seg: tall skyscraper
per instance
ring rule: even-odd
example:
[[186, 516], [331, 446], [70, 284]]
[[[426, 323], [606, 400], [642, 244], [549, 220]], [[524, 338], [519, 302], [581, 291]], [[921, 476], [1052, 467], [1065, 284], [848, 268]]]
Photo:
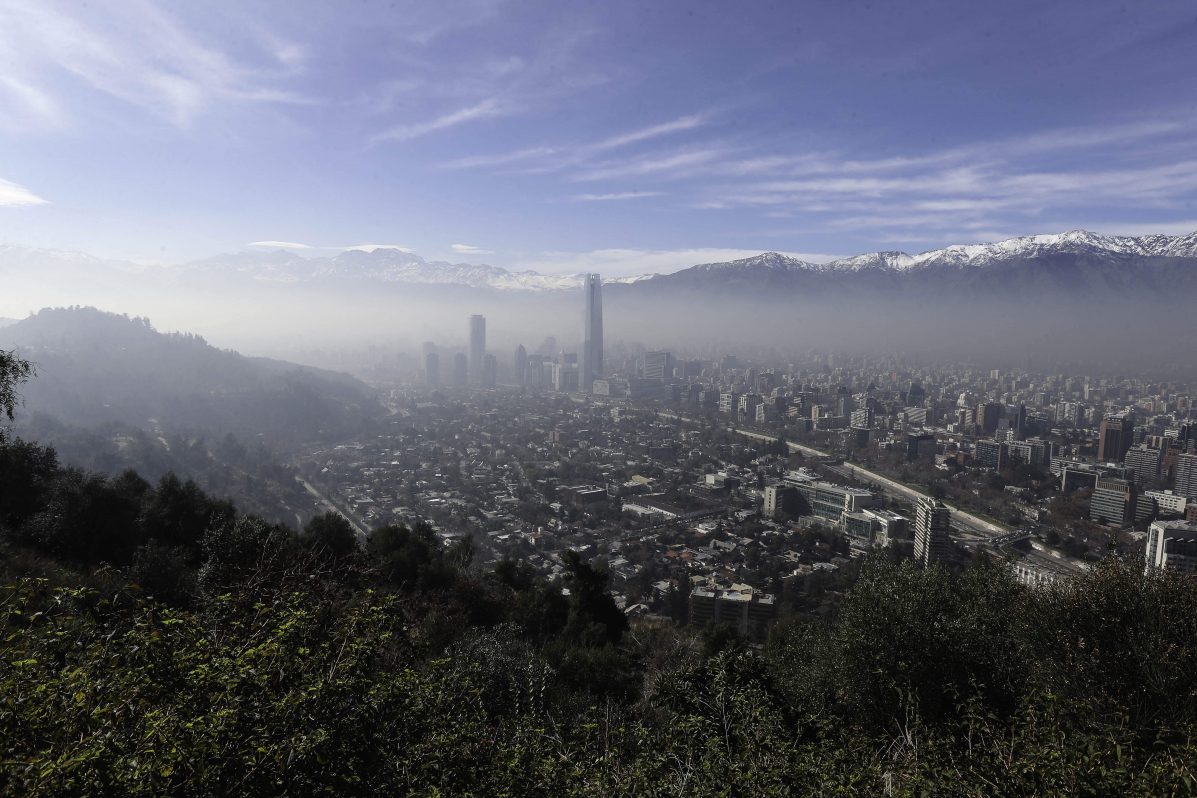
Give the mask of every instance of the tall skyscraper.
[[976, 423], [981, 435], [993, 435], [996, 431], [1004, 409], [1001, 404], [994, 402], [984, 402], [979, 404], [976, 409]]
[[440, 385], [440, 378], [439, 357], [437, 347], [434, 342], [424, 342], [422, 346], [424, 359], [425, 384], [431, 387], [435, 387]]
[[591, 273], [585, 276], [585, 302], [584, 339], [579, 374], [579, 387], [582, 392], [588, 393], [592, 392], [593, 381], [604, 375], [604, 358], [603, 328], [600, 275]]
[[430, 351], [425, 356], [425, 372], [426, 384], [431, 387], [439, 386], [440, 382], [439, 361], [439, 357], [436, 351]]
[[1134, 421], [1133, 416], [1126, 414], [1117, 414], [1105, 417], [1100, 424], [1099, 431], [1098, 460], [1102, 462], [1122, 462], [1133, 441], [1133, 431]]
[[468, 361], [469, 379], [472, 384], [481, 384], [483, 375], [483, 361], [486, 350], [486, 325], [484, 316], [476, 314], [469, 317], [469, 357]]
[[514, 357], [514, 375], [516, 384], [522, 386], [527, 385], [528, 359], [528, 355], [524, 346], [521, 343], [517, 348]]
[[951, 553], [950, 522], [950, 509], [936, 499], [926, 496], [916, 503], [914, 558], [925, 566], [949, 558]]
[[1180, 454], [1176, 459], [1176, 476], [1174, 492], [1191, 499], [1197, 499], [1197, 454]]
[[668, 351], [650, 351], [644, 355], [644, 378], [651, 380], [667, 380], [672, 377], [673, 363], [672, 354]]
[[1159, 476], [1162, 459], [1162, 451], [1144, 444], [1139, 444], [1130, 448], [1127, 452], [1124, 459], [1125, 465], [1134, 471], [1136, 482], [1141, 485], [1149, 484]]
[[1132, 471], [1123, 478], [1111, 475], [1099, 476], [1090, 499], [1089, 519], [1095, 522], [1119, 526], [1129, 526], [1135, 521], [1140, 502], [1140, 494]]
[[534, 391], [540, 391], [545, 389], [549, 385], [549, 380], [546, 372], [545, 357], [539, 354], [535, 354], [528, 357], [527, 372], [527, 384], [530, 389]]

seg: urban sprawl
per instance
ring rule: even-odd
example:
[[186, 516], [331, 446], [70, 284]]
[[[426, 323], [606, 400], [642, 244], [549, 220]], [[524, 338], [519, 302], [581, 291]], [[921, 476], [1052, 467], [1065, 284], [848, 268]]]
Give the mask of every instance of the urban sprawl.
[[809, 354], [785, 364], [758, 362], [728, 353], [690, 358], [667, 351], [611, 351], [604, 346], [600, 279], [594, 274], [585, 281], [581, 351], [562, 352], [551, 337], [531, 353], [523, 345], [501, 358], [487, 349], [485, 317], [471, 315], [464, 348], [425, 344], [419, 378], [386, 384], [391, 412], [387, 432], [311, 453], [299, 466], [312, 490], [362, 530], [385, 523], [426, 524], [446, 543], [470, 537], [484, 564], [518, 558], [548, 576], [562, 572], [562, 552], [572, 549], [606, 565], [619, 606], [632, 618], [729, 624], [748, 637], [762, 640], [772, 618], [794, 610], [824, 612], [853, 578], [859, 556], [876, 549], [928, 565], [991, 557], [1007, 562], [1020, 581], [1033, 586], [1068, 579], [1109, 554], [1138, 560], [1147, 569], [1197, 570], [1197, 416], [1188, 386], [1143, 380], [945, 365], [919, 366], [901, 358]]

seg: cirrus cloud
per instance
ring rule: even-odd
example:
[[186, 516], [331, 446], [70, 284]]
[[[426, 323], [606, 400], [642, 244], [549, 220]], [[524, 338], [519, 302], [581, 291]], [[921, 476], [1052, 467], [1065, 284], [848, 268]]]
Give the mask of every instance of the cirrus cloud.
[[580, 194], [573, 197], [574, 201], [588, 202], [603, 201], [616, 201], [664, 196], [664, 192], [656, 191], [633, 191], [629, 192], [621, 192], [601, 194]]
[[48, 204], [48, 201], [21, 185], [6, 180], [0, 179], [0, 206], [28, 206]]
[[256, 247], [260, 247], [276, 249], [291, 249], [300, 250], [313, 249], [310, 245], [294, 242], [271, 240], [258, 241], [252, 242], [247, 246]]
[[494, 251], [467, 244], [456, 243], [451, 245], [451, 248], [455, 253], [467, 255], [489, 255], [494, 254]]

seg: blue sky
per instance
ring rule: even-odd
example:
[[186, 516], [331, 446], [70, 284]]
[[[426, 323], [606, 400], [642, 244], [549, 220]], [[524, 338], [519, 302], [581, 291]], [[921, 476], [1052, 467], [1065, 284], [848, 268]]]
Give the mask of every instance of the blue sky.
[[302, 244], [311, 255], [357, 245], [400, 245], [427, 256], [560, 273], [592, 268], [611, 274], [658, 271], [765, 250], [829, 257], [885, 248], [907, 251], [1080, 227], [1110, 233], [1197, 231], [1197, 5], [1187, 2], [560, 2], [183, 2], [0, 0], [0, 242], [80, 250], [148, 262], [178, 262], [268, 242]]

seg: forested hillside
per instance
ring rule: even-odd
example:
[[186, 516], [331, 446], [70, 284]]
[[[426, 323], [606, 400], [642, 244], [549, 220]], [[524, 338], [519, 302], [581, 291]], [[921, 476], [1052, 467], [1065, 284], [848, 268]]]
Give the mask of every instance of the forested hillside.
[[89, 308], [47, 308], [2, 330], [0, 348], [15, 348], [25, 360], [35, 363], [37, 373], [22, 390], [30, 409], [53, 416], [68, 424], [85, 427], [114, 422], [172, 433], [206, 434], [218, 438], [230, 433], [243, 440], [264, 441], [272, 447], [285, 448], [329, 436], [359, 430], [363, 424], [383, 413], [367, 387], [348, 376], [263, 358], [251, 358], [211, 346], [200, 336], [158, 333], [147, 319], [130, 318]]

